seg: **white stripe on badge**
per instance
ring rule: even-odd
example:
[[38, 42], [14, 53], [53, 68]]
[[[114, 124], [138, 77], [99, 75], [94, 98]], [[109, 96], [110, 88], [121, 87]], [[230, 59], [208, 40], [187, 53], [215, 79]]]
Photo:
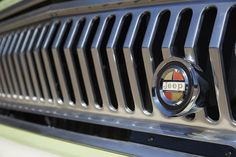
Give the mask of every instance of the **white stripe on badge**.
[[164, 91], [168, 91], [166, 90], [171, 91], [185, 91], [185, 82], [163, 82], [162, 90], [163, 89]]

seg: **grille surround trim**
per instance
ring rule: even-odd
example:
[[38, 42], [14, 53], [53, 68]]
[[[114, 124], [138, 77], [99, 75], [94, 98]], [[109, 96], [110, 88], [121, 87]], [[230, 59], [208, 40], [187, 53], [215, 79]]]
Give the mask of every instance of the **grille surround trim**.
[[163, 122], [159, 122], [144, 120], [139, 120], [131, 118], [125, 117], [120, 117], [105, 115], [98, 114], [94, 113], [80, 112], [74, 112], [70, 110], [66, 110], [58, 109], [55, 112], [55, 108], [45, 107], [44, 108], [35, 106], [33, 107], [30, 105], [24, 104], [20, 104], [22, 105], [11, 103], [12, 104], [1, 102], [0, 104], [0, 108], [8, 109], [16, 111], [20, 111], [33, 113], [42, 115], [55, 117], [60, 118], [64, 118], [72, 120], [84, 122], [88, 123], [97, 124], [116, 127], [122, 128], [139, 131], [148, 133], [159, 134], [169, 136], [205, 142], [228, 145], [236, 148], [235, 136], [235, 132], [231, 131], [221, 130], [210, 129], [206, 129], [203, 127], [194, 127], [183, 125], [174, 124], [170, 124]]
[[[86, 112], [90, 114], [104, 114], [114, 116], [122, 115], [122, 118], [129, 118], [127, 117], [137, 118], [141, 120], [151, 120], [160, 123], [168, 123], [185, 125], [191, 127], [197, 127], [199, 126], [205, 128], [221, 130], [223, 124], [226, 130], [235, 131], [234, 122], [231, 117], [229, 108], [225, 108], [224, 104], [229, 104], [224, 78], [224, 71], [222, 58], [220, 49], [224, 32], [225, 25], [229, 11], [236, 4], [233, 2], [219, 2], [215, 4], [207, 3], [200, 4], [196, 3], [180, 3], [176, 5], [166, 5], [154, 6], [139, 8], [133, 8], [125, 10], [114, 10], [106, 12], [98, 12], [100, 18], [105, 18], [111, 15], [116, 15], [117, 20], [115, 22], [113, 27], [116, 26], [121, 27], [124, 16], [131, 12], [138, 19], [143, 12], [148, 11], [155, 14], [151, 18], [155, 17], [157, 23], [160, 14], [167, 10], [169, 10], [176, 12], [175, 16], [171, 16], [169, 21], [174, 23], [168, 24], [167, 33], [165, 36], [162, 46], [162, 50], [164, 59], [172, 54], [172, 46], [174, 39], [175, 32], [172, 25], [178, 23], [179, 19], [179, 15], [183, 10], [183, 8], [191, 8], [193, 11], [193, 15], [192, 19], [197, 19], [197, 27], [201, 20], [195, 14], [197, 9], [197, 15], [202, 13], [206, 8], [214, 6], [218, 9], [214, 28], [212, 34], [216, 36], [211, 38], [209, 47], [209, 51], [211, 58], [211, 63], [213, 68], [214, 78], [215, 82], [220, 81], [221, 83], [216, 83], [216, 91], [220, 91], [223, 93], [217, 95], [219, 106], [219, 110], [222, 117], [219, 121], [215, 122], [205, 118], [205, 113], [203, 112], [196, 114], [196, 118], [192, 121], [183, 118], [167, 119], [166, 117], [162, 117], [158, 110], [155, 107], [152, 114], [147, 114], [147, 117], [139, 108], [133, 112], [122, 106], [126, 104], [124, 98], [122, 85], [115, 85], [116, 94], [120, 105], [117, 111], [109, 111], [109, 107], [107, 108], [108, 103], [102, 109], [97, 105], [90, 102], [95, 102], [93, 98], [90, 97], [94, 95], [92, 89], [86, 94], [89, 95], [89, 103], [94, 105], [85, 106], [87, 105], [69, 105], [65, 107], [65, 105], [55, 102], [50, 99], [39, 102], [43, 107], [39, 113], [42, 113], [44, 107], [56, 104], [59, 106], [53, 105], [58, 111], [60, 108], [67, 109], [71, 109], [82, 112]], [[87, 75], [85, 79], [86, 90], [90, 89], [90, 77], [89, 77], [87, 64], [85, 58], [85, 44], [89, 31], [92, 19], [98, 15], [95, 13], [70, 17], [75, 21], [86, 17], [85, 29], [88, 25], [88, 30], [84, 29], [81, 35], [83, 38], [79, 40], [77, 47], [77, 52], [82, 68], [82, 73]], [[114, 38], [110, 38], [107, 45], [108, 60], [111, 68], [118, 69], [116, 63], [113, 58], [116, 51], [116, 39], [120, 32], [121, 31], [112, 29], [111, 35]], [[20, 82], [20, 84], [22, 91], [22, 99], [16, 100], [18, 104], [27, 104], [36, 107], [37, 105], [33, 104], [33, 101], [29, 101], [26, 92], [31, 89], [28, 81], [24, 86], [23, 78]], [[132, 45], [131, 46], [127, 37], [123, 48], [125, 57], [126, 64], [130, 64], [129, 57], [130, 57], [128, 53], [131, 49]], [[49, 79], [49, 85], [54, 85], [49, 87], [53, 91], [52, 96], [53, 100], [58, 100], [58, 96], [55, 87], [54, 81], [49, 78], [53, 77], [42, 78], [45, 79]], [[185, 43], [184, 48], [190, 48], [191, 52], [184, 51], [190, 56], [194, 56], [194, 41], [191, 43]], [[64, 20], [67, 20], [67, 17], [58, 17], [55, 14], [52, 18], [52, 25], [60, 21], [62, 26]], [[113, 82], [120, 82], [119, 71], [112, 71]], [[0, 99], [6, 102], [5, 105], [11, 108], [11, 99], [8, 99], [9, 95], [7, 92], [7, 97], [3, 98], [4, 94]], [[23, 37], [28, 32], [35, 27], [30, 25], [29, 30], [24, 29], [21, 33], [19, 29], [15, 31]], [[8, 91], [7, 83], [10, 79], [1, 78], [1, 81], [6, 82], [7, 84], [3, 83], [3, 87], [5, 91]], [[50, 64], [46, 63], [47, 76], [51, 76]], [[127, 68], [133, 73], [129, 73], [129, 78], [136, 78], [132, 68]], [[14, 54], [15, 62], [19, 62], [17, 54], [18, 48], [16, 48]], [[42, 49], [44, 55], [47, 50], [47, 42], [46, 40]], [[131, 26], [135, 25], [136, 27], [138, 21], [132, 19]], [[144, 42], [141, 49], [150, 48], [150, 44], [146, 46]], [[42, 85], [43, 88], [46, 95], [49, 95], [46, 89], [46, 85]], [[135, 90], [136, 85], [132, 85], [133, 93], [141, 90]], [[17, 44], [19, 46], [27, 40], [20, 40]], [[148, 74], [152, 73], [150, 70], [150, 65], [145, 65], [146, 69], [149, 66]], [[44, 59], [44, 62], [48, 60], [47, 56], [43, 55]], [[196, 39], [197, 32], [194, 31], [195, 34], [192, 40]], [[193, 24], [190, 23], [190, 30], [194, 28]], [[6, 45], [5, 41], [1, 41], [1, 45]], [[9, 39], [8, 34], [3, 40]], [[187, 42], [191, 36], [188, 33]], [[219, 16], [221, 12], [223, 12], [224, 16]], [[217, 25], [221, 26], [219, 30], [216, 26]], [[220, 69], [220, 73], [218, 73], [216, 69]], [[24, 52], [23, 47], [20, 52]], [[27, 75], [26, 70], [23, 74]], [[36, 51], [42, 51], [36, 49], [35, 53], [36, 55]], [[229, 144], [235, 145], [235, 142]], [[191, 59], [195, 62], [194, 57]], [[140, 98], [140, 96], [136, 96], [136, 98]], [[149, 51], [142, 51], [143, 53]], [[44, 26], [50, 25], [49, 23]]]

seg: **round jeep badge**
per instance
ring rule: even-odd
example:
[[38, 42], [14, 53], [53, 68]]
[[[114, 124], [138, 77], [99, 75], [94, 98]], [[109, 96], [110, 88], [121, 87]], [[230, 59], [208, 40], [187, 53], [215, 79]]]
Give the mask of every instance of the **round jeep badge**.
[[188, 78], [185, 76], [187, 76], [184, 70], [179, 67], [177, 67], [173, 66], [166, 70], [160, 77], [160, 95], [164, 102], [172, 106], [180, 105], [182, 103], [188, 89]]
[[152, 94], [153, 100], [156, 105], [161, 112], [165, 115], [170, 117], [173, 116], [180, 116], [195, 112], [203, 107], [205, 96], [208, 86], [207, 82], [201, 77], [201, 70], [197, 67], [189, 62], [179, 58], [175, 57], [171, 57], [160, 64], [156, 70], [153, 79]]

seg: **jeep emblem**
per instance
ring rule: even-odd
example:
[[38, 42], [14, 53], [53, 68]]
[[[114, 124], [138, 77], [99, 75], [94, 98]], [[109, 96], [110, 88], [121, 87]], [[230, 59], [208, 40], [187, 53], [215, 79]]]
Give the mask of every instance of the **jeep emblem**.
[[[183, 97], [185, 94], [186, 87], [188, 86], [187, 78], [185, 78], [186, 75], [182, 69], [182, 71], [176, 67], [177, 68], [171, 68], [164, 72], [161, 78], [162, 83], [161, 88], [161, 95], [162, 99], [166, 101], [167, 103], [169, 102], [177, 102], [175, 103], [176, 104], [172, 103], [172, 105], [176, 105], [180, 104], [176, 101], [180, 101]], [[186, 83], [185, 81], [186, 79]]]
[[175, 57], [171, 57], [160, 64], [157, 69], [154, 75], [153, 82], [152, 92], [153, 98], [154, 103], [163, 114], [167, 116], [178, 116], [188, 114], [196, 111], [202, 107], [203, 105], [205, 94], [207, 90], [208, 85], [206, 81], [200, 76], [201, 70], [197, 67], [189, 62], [179, 58]]
[[185, 83], [181, 82], [171, 82], [165, 81], [164, 83], [163, 81], [163, 86], [162, 87], [164, 91], [185, 91]]

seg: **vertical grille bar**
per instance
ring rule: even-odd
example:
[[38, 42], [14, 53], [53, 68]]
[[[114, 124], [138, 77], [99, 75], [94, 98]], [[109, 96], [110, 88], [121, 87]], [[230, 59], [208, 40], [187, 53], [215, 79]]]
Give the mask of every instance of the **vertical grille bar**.
[[227, 18], [229, 10], [229, 8], [227, 7], [219, 7], [218, 10], [213, 30], [209, 48], [210, 55], [210, 59], [212, 67], [213, 74], [215, 86], [216, 96], [217, 98], [220, 115], [220, 121], [222, 122], [231, 123], [232, 121], [232, 117], [231, 113], [229, 100], [228, 95], [228, 93], [226, 89], [227, 87], [226, 85], [223, 60], [221, 45], [222, 42], [224, 37], [224, 34], [227, 22]]
[[[188, 32], [186, 39], [185, 45], [184, 47], [185, 59], [186, 59], [196, 64], [198, 64], [197, 54], [196, 49], [198, 39], [201, 26], [202, 19], [204, 8], [196, 10], [193, 10], [192, 20], [191, 20]], [[197, 113], [196, 112], [195, 119], [202, 122], [206, 122], [206, 116], [204, 112], [205, 111], [201, 111]]]
[[[134, 111], [137, 112], [142, 111], [146, 114], [145, 109], [142, 95], [139, 83], [137, 71], [136, 71], [137, 63], [135, 63], [134, 53], [138, 53], [139, 52], [134, 52], [134, 42], [137, 36], [138, 31], [141, 18], [141, 13], [136, 13], [139, 15], [134, 17], [131, 22], [124, 45], [123, 51], [125, 59], [125, 61], [128, 73], [129, 81], [131, 88], [132, 93], [135, 105], [138, 109]], [[137, 70], [141, 70], [142, 69], [137, 69]], [[141, 89], [144, 90], [146, 89]], [[143, 77], [145, 77], [144, 75]]]
[[25, 35], [25, 32], [24, 31], [20, 33], [18, 41], [15, 49], [13, 54], [13, 58], [15, 65], [17, 76], [19, 82], [20, 92], [20, 99], [24, 98], [22, 97], [26, 98], [26, 90], [25, 83], [23, 79], [22, 72], [23, 74], [21, 67], [20, 62], [18, 58], [18, 55], [20, 51], [20, 49], [22, 45], [23, 39]]
[[24, 41], [20, 51], [20, 54], [19, 54], [22, 67], [23, 71], [23, 75], [25, 80], [28, 93], [29, 98], [32, 99], [34, 96], [33, 87], [32, 89], [32, 84], [29, 71], [26, 59], [26, 51], [28, 43], [31, 40], [32, 30], [31, 28], [30, 30], [28, 30], [24, 39]]
[[[37, 70], [35, 64], [35, 60], [34, 60], [32, 52], [39, 34], [39, 29], [38, 27], [34, 29], [32, 37], [30, 41], [29, 46], [27, 50], [26, 55], [29, 66], [29, 70], [32, 78], [33, 86], [35, 91], [35, 95], [37, 99], [43, 98], [42, 97], [40, 89], [41, 88], [37, 79], [38, 78], [37, 74]], [[41, 75], [40, 73], [39, 75]]]
[[[0, 76], [1, 80], [2, 92], [2, 96], [5, 96], [5, 88], [6, 90], [5, 77], [4, 79], [5, 76], [3, 74], [2, 63], [0, 63], [0, 71], [1, 75]], [[3, 47], [5, 43], [5, 36], [2, 36], [2, 39], [0, 45], [0, 55], [1, 55]]]
[[7, 51], [6, 58], [7, 56], [6, 61], [8, 62], [10, 77], [12, 80], [13, 85], [13, 89], [14, 93], [13, 94], [13, 98], [15, 98], [19, 95], [19, 91], [17, 81], [15, 74], [15, 66], [14, 68], [13, 63], [11, 59], [11, 54], [12, 54], [16, 44], [16, 42], [18, 38], [18, 33], [15, 33], [13, 37], [13, 39], [8, 52]]
[[12, 84], [9, 72], [9, 70], [6, 57], [6, 53], [8, 52], [12, 39], [12, 34], [8, 36], [6, 43], [1, 55], [1, 60], [3, 67], [3, 69], [5, 72], [6, 79], [8, 87], [9, 93], [8, 92], [9, 96], [8, 94], [9, 97], [13, 95], [13, 93], [14, 93]]
[[[63, 100], [65, 104], [73, 105], [74, 103], [71, 98], [71, 95], [69, 95], [74, 93], [70, 93], [69, 90], [70, 87], [68, 85], [69, 82], [66, 83], [66, 75], [64, 67], [65, 68], [67, 68], [64, 64], [61, 57], [59, 53], [65, 53], [60, 51], [62, 50], [60, 50], [63, 39], [64, 38], [65, 38], [66, 29], [70, 28], [69, 27], [69, 23], [68, 21], [64, 21], [66, 22], [62, 23], [59, 29], [55, 38], [55, 40], [52, 46], [52, 52], [54, 61], [57, 74], [59, 82], [60, 87], [62, 90]], [[67, 80], [67, 81], [71, 81], [69, 80]]]
[[100, 53], [102, 53], [100, 50], [100, 48], [103, 36], [106, 30], [108, 17], [101, 17], [100, 20], [99, 27], [98, 25], [98, 30], [94, 38], [91, 51], [92, 53], [93, 60], [96, 74], [97, 75], [98, 83], [101, 93], [102, 98], [103, 100], [103, 104], [107, 107], [113, 110], [115, 110], [112, 105], [109, 95], [105, 78], [105, 76], [104, 72], [101, 58]]
[[166, 31], [166, 35], [165, 35], [163, 43], [162, 48], [163, 59], [166, 59], [172, 56], [173, 54], [174, 56], [173, 47], [173, 46], [176, 34], [177, 34], [178, 25], [180, 20], [179, 21], [181, 10], [177, 9], [171, 11], [171, 14], [168, 26]]
[[[147, 80], [150, 91], [151, 94], [152, 92], [151, 90], [152, 86], [152, 77], [156, 68], [160, 63], [163, 59], [161, 47], [165, 36], [166, 30], [169, 20], [170, 15], [170, 11], [168, 10], [161, 10], [157, 13], [156, 10], [151, 12], [150, 21], [148, 27], [147, 25], [147, 29], [142, 46], [142, 56], [144, 64]], [[153, 115], [158, 114], [156, 115], [160, 114], [153, 103], [152, 102], [153, 108]], [[160, 115], [159, 119], [163, 118]]]
[[[145, 39], [142, 45], [142, 54], [145, 68], [146, 76], [153, 76], [155, 70], [155, 66], [153, 56], [152, 52], [153, 53], [159, 53], [161, 52], [157, 52], [152, 49], [152, 45], [154, 41], [155, 36], [158, 25], [158, 22], [160, 17], [160, 13], [159, 11], [156, 15], [154, 12], [151, 12], [150, 22], [147, 28], [147, 31], [144, 38]], [[152, 77], [147, 77], [148, 85], [149, 85], [149, 89], [151, 92], [152, 82]]]
[[88, 62], [86, 58], [85, 53], [89, 53], [84, 51], [86, 50], [85, 49], [86, 45], [90, 32], [92, 28], [93, 22], [94, 22], [92, 18], [90, 17], [91, 18], [87, 18], [85, 24], [84, 29], [81, 35], [82, 38], [80, 39], [78, 44], [77, 47], [77, 52], [81, 68], [84, 82], [85, 84], [86, 91], [88, 96], [88, 100], [89, 104], [93, 105], [97, 108], [100, 108], [96, 101], [95, 95], [91, 81], [92, 78], [91, 77], [89, 73], [89, 71]]
[[[7, 82], [6, 79], [7, 81], [4, 69], [3, 63], [1, 60], [0, 65], [0, 69], [1, 75], [0, 75], [2, 78], [3, 92], [3, 96], [7, 96], [8, 92]], [[3, 38], [0, 49], [0, 58], [3, 52], [7, 41], [7, 37], [9, 36], [5, 35]]]
[[14, 39], [15, 35], [16, 34], [12, 33], [11, 38], [11, 40], [8, 47], [3, 55], [3, 58], [5, 62], [5, 65], [8, 71], [8, 74], [7, 74], [9, 78], [9, 81], [11, 85], [10, 86], [10, 91], [12, 98], [15, 94], [15, 88], [13, 83], [14, 83], [11, 73], [11, 66], [9, 62], [8, 61], [8, 55], [11, 51], [12, 52], [13, 47], [12, 47], [14, 43]]
[[42, 54], [45, 70], [46, 68], [47, 79], [48, 77], [49, 86], [51, 91], [52, 97], [53, 100], [58, 103], [62, 103], [62, 101], [58, 93], [59, 92], [57, 88], [58, 85], [56, 79], [54, 75], [53, 67], [54, 65], [51, 61], [49, 55], [52, 55], [48, 53], [51, 53], [49, 49], [51, 49], [50, 44], [52, 42], [54, 34], [55, 34], [57, 29], [58, 23], [56, 22], [54, 22], [50, 27], [49, 31], [45, 39], [44, 43], [42, 47]]
[[186, 40], [184, 48], [185, 56], [186, 59], [196, 64], [198, 63], [197, 56], [197, 54], [195, 50], [196, 47], [199, 34], [199, 30], [201, 26], [202, 19], [202, 15], [204, 10], [203, 9], [199, 9], [197, 10], [193, 10], [193, 14], [192, 19], [190, 24], [189, 29]]
[[118, 40], [118, 38], [120, 35], [123, 25], [125, 17], [125, 15], [121, 15], [116, 15], [116, 20], [113, 27], [109, 40], [107, 46], [107, 53], [110, 69], [112, 69], [111, 71], [112, 79], [114, 83], [115, 92], [117, 97], [118, 104], [118, 108], [120, 112], [123, 112], [124, 110], [129, 111], [127, 104], [127, 103], [124, 93], [125, 95], [124, 89], [125, 91], [125, 88], [122, 83], [122, 79], [120, 74], [121, 72], [119, 68], [118, 63], [117, 53], [121, 53], [119, 52], [117, 52], [117, 48], [116, 48]]
[[[1, 75], [0, 76], [2, 81], [3, 91], [3, 96], [8, 93], [8, 91], [5, 75], [4, 74], [2, 62], [0, 62], [0, 71]], [[6, 36], [3, 36], [3, 39], [1, 43], [0, 50], [0, 56], [2, 54], [5, 44], [6, 40]]]
[[72, 20], [74, 21], [72, 24], [72, 28], [69, 33], [68, 36], [68, 38], [64, 47], [64, 51], [66, 60], [66, 64], [68, 65], [68, 68], [70, 76], [72, 82], [72, 86], [75, 94], [75, 102], [78, 106], [82, 105], [83, 106], [88, 106], [83, 98], [83, 95], [80, 83], [81, 82], [79, 77], [76, 71], [77, 71], [79, 67], [77, 66], [80, 66], [75, 64], [74, 53], [76, 53], [73, 46], [78, 43], [74, 43], [76, 42], [77, 35], [79, 39], [80, 37], [80, 29], [82, 29], [82, 19], [78, 18], [80, 19]]
[[[51, 94], [48, 81], [46, 74], [46, 71], [43, 62], [41, 49], [42, 49], [44, 39], [46, 38], [48, 27], [46, 24], [42, 29], [40, 33], [40, 35], [37, 42], [33, 53], [36, 65], [36, 68], [39, 74], [39, 79], [42, 89], [43, 98], [47, 101], [51, 102], [52, 101], [51, 96]], [[43, 100], [42, 98], [41, 101]]]

